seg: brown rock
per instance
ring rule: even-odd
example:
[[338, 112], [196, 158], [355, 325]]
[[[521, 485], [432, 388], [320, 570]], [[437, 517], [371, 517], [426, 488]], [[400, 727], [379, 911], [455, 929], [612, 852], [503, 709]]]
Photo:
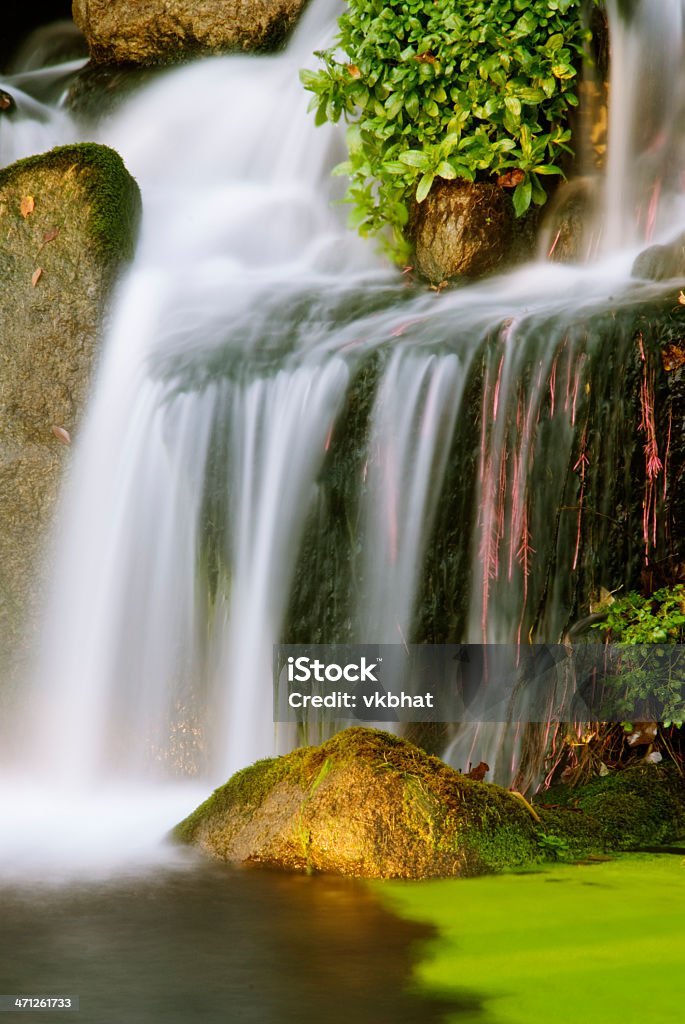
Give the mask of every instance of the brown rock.
[[73, 0], [73, 19], [85, 35], [89, 45], [92, 59], [99, 63], [130, 63], [144, 65], [173, 62], [201, 54], [215, 54], [235, 50], [270, 50], [280, 46], [293, 27], [305, 4], [305, 0], [186, 0], [79, 0]]
[[436, 182], [425, 200], [415, 206], [411, 227], [415, 248], [415, 263], [419, 272], [432, 283], [438, 284], [454, 276], [478, 277], [495, 270], [508, 258], [513, 236], [513, 212], [510, 198], [501, 186], [485, 183], [473, 184], [460, 180]]

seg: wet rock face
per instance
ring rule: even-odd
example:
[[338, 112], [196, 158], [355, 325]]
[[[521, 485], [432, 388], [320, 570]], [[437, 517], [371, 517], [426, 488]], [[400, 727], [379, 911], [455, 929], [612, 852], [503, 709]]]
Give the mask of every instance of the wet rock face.
[[631, 273], [633, 277], [646, 280], [662, 281], [685, 277], [685, 236], [680, 236], [671, 243], [664, 245], [654, 245], [642, 251], [635, 259]]
[[129, 63], [143, 65], [174, 62], [189, 56], [220, 53], [235, 50], [270, 50], [278, 48], [289, 35], [307, 0], [163, 0], [149, 0], [143, 4], [138, 0], [73, 0], [73, 15], [75, 22], [87, 37], [92, 59], [99, 63]]
[[119, 265], [132, 255], [140, 210], [140, 192], [116, 153], [101, 146], [76, 144], [18, 162], [0, 173], [0, 683], [13, 675], [13, 665], [21, 659], [22, 644], [31, 645], [25, 636], [27, 608], [35, 604], [41, 589], [40, 553], [53, 510], [70, 440], [85, 402], [102, 311]]
[[514, 217], [509, 196], [501, 186], [484, 183], [473, 184], [462, 181], [436, 183], [426, 199], [415, 207], [411, 228], [415, 249], [415, 265], [420, 274], [436, 285], [455, 276], [478, 277], [494, 271], [508, 260], [514, 236]]
[[239, 863], [255, 863], [292, 871], [319, 871], [350, 876], [416, 878], [477, 874], [521, 864], [539, 858], [533, 819], [518, 799], [502, 788], [471, 780], [403, 739], [376, 730], [354, 727], [339, 734], [319, 747], [302, 748], [284, 757], [262, 761], [238, 773], [174, 830], [177, 839], [193, 844], [214, 858]]
[[542, 235], [545, 257], [554, 263], [574, 263], [585, 262], [590, 259], [598, 240], [595, 236], [594, 227], [597, 222], [598, 204], [598, 192], [597, 183], [593, 178], [581, 177], [559, 187], [544, 221]]

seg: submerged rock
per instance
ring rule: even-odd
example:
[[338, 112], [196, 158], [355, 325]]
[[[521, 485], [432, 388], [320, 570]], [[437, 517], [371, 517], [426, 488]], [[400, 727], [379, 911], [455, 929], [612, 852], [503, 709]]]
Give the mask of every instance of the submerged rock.
[[51, 519], [69, 438], [84, 406], [102, 311], [119, 265], [132, 256], [140, 211], [140, 192], [117, 153], [102, 146], [90, 144], [64, 147], [19, 162], [0, 171], [0, 461], [0, 665], [3, 676], [11, 675], [11, 665], [19, 653], [26, 610], [41, 589], [39, 557], [46, 526]]
[[99, 63], [119, 63], [148, 64], [167, 63], [202, 54], [214, 54], [235, 50], [270, 50], [280, 46], [294, 26], [305, 4], [305, 0], [244, 0], [230, 4], [222, 0], [151, 0], [142, 4], [137, 0], [73, 0], [73, 18], [87, 38], [92, 59]]
[[516, 797], [498, 786], [472, 781], [403, 739], [378, 731], [354, 726], [318, 747], [301, 748], [283, 757], [261, 761], [237, 773], [173, 831], [177, 839], [195, 845], [214, 858], [239, 863], [254, 863], [294, 871], [320, 871], [353, 876], [383, 878], [421, 878], [457, 875], [474, 875], [523, 864], [540, 857], [533, 817]]
[[456, 276], [478, 277], [493, 271], [507, 260], [513, 237], [513, 212], [510, 197], [499, 185], [475, 183], [458, 180], [435, 183], [427, 198], [420, 204], [416, 204], [410, 229], [414, 244], [416, 269], [435, 285]]

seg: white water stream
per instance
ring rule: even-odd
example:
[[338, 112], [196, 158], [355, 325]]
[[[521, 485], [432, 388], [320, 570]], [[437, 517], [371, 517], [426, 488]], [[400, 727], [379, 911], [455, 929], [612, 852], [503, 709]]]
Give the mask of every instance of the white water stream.
[[[464, 641], [525, 641], [527, 613], [541, 595], [528, 596], [529, 562], [552, 551], [546, 515], [562, 499], [564, 470], [573, 454], [575, 416], [591, 342], [564, 335], [569, 317], [603, 308], [636, 287], [628, 275], [640, 239], [672, 236], [680, 226], [681, 147], [682, 3], [671, 0], [660, 7], [643, 2], [629, 27], [611, 10], [616, 42], [604, 257], [592, 267], [566, 268], [538, 263], [474, 287], [406, 298], [399, 276], [346, 228], [330, 169], [343, 155], [340, 128], [315, 128], [297, 72], [331, 34], [337, 6], [314, 2], [287, 51], [279, 56], [214, 58], [167, 73], [131, 100], [99, 129], [99, 139], [118, 150], [142, 188], [144, 217], [136, 261], [117, 290], [89, 412], [79, 429], [56, 537], [54, 581], [30, 705], [14, 734], [21, 737], [15, 779], [33, 772], [42, 806], [49, 778], [56, 819], [75, 792], [96, 809], [106, 780], [127, 780], [135, 788], [161, 777], [199, 776], [205, 789], [237, 768], [293, 743], [290, 730], [278, 735], [272, 723], [271, 652], [282, 633], [302, 541], [322, 495], [321, 474], [353, 380], [369, 352], [384, 353], [371, 415], [354, 547], [360, 582], [347, 636], [362, 642], [410, 642], [423, 564], [449, 466], [450, 445], [459, 419], [480, 422], [474, 513], [463, 526], [469, 569], [451, 585], [469, 594]], [[18, 118], [0, 126], [0, 155], [4, 163], [76, 137], [67, 115], [36, 108], [27, 93]], [[494, 765], [505, 738], [501, 726], [457, 736], [448, 757], [458, 768], [480, 758]], [[16, 820], [26, 848], [37, 849], [48, 827], [18, 813], [15, 781], [0, 808], [3, 821]], [[645, 61], [629, 53], [640, 46], [646, 18], [655, 48], [668, 35], [654, 92], [641, 86]], [[670, 120], [663, 144], [637, 135], [638, 91]], [[466, 386], [487, 336], [497, 340], [487, 351], [479, 408], [465, 406]], [[196, 802], [197, 789], [180, 791], [154, 823], [155, 836]], [[551, 593], [541, 625], [546, 640], [555, 640], [564, 624], [564, 604]], [[93, 826], [76, 797], [77, 844]], [[533, 464], [549, 459], [544, 494]], [[678, 85], [665, 110], [660, 106], [666, 80]], [[638, 151], [654, 162], [637, 176]], [[119, 818], [112, 818], [111, 841], [118, 844]], [[536, 369], [524, 387], [524, 363]], [[49, 847], [46, 859], [70, 855]], [[649, 222], [634, 233], [625, 224]], [[16, 864], [17, 845], [6, 856]]]

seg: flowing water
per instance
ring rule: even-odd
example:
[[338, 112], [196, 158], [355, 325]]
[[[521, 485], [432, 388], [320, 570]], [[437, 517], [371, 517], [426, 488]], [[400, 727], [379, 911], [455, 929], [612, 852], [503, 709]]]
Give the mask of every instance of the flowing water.
[[[21, 829], [3, 861], [5, 868], [36, 855], [36, 873], [58, 862], [71, 871], [84, 860], [105, 864], [161, 856], [158, 838], [215, 783], [246, 763], [294, 745], [297, 735], [272, 723], [271, 660], [274, 642], [556, 642], [591, 589], [607, 581], [619, 515], [627, 533], [632, 485], [624, 432], [636, 434], [630, 392], [635, 353], [631, 313], [660, 289], [629, 277], [639, 248], [682, 231], [683, 2], [635, 3], [625, 19], [618, 3], [609, 3], [614, 53], [602, 252], [592, 266], [529, 265], [502, 278], [435, 294], [402, 278], [347, 229], [331, 167], [344, 155], [340, 127], [315, 127], [297, 73], [332, 33], [337, 6], [314, 2], [286, 52], [275, 56], [213, 58], [165, 73], [101, 123], [96, 137], [119, 151], [143, 190], [144, 215], [138, 251], [114, 298], [89, 411], [79, 429], [55, 539], [54, 574], [34, 683], [5, 744], [15, 737], [11, 785], [2, 798], [2, 818]], [[7, 79], [19, 110], [0, 125], [2, 163], [77, 138], [80, 130], [57, 105], [65, 68]], [[519, 730], [514, 724], [457, 731], [444, 754], [458, 768], [485, 759], [498, 780], [509, 782], [519, 766]], [[126, 825], [108, 807], [125, 807], [128, 793], [137, 810]], [[625, 555], [627, 574], [646, 553], [626, 542]], [[30, 827], [37, 807], [46, 807], [38, 829]], [[513, 724], [526, 708], [512, 706]]]

